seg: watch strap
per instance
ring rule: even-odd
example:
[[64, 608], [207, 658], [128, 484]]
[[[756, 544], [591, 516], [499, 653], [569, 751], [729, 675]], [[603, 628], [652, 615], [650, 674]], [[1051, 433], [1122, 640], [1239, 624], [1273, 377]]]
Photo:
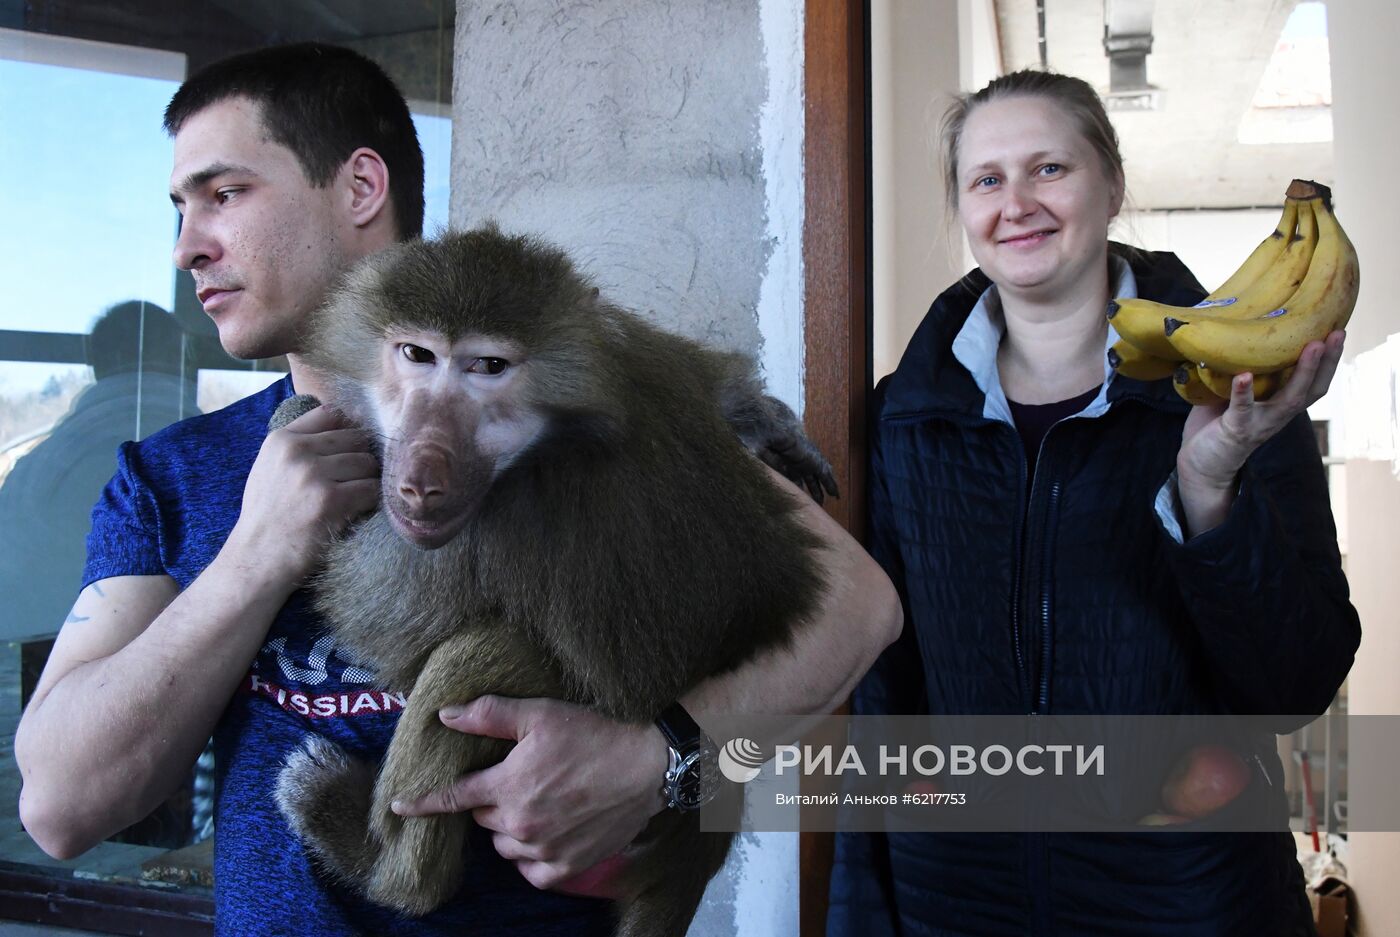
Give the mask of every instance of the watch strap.
[[683, 753], [700, 744], [703, 734], [701, 728], [679, 702], [673, 702], [656, 717], [655, 723], [666, 739], [670, 747], [678, 752]]

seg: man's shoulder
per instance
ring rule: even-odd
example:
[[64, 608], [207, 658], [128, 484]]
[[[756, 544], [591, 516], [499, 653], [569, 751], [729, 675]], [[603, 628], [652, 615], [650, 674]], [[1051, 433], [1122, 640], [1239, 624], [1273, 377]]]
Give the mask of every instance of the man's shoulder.
[[241, 399], [219, 410], [194, 416], [171, 424], [139, 442], [125, 444], [123, 456], [133, 470], [159, 486], [162, 479], [170, 483], [188, 476], [241, 468], [245, 473], [265, 437], [268, 419], [281, 401], [291, 395], [290, 379], [284, 378], [257, 393]]
[[201, 447], [250, 435], [259, 442], [265, 434], [268, 421], [280, 402], [291, 395], [290, 379], [283, 377], [263, 390], [238, 400], [221, 409], [187, 418], [171, 424], [148, 437], [138, 444], [144, 451], [195, 446]]

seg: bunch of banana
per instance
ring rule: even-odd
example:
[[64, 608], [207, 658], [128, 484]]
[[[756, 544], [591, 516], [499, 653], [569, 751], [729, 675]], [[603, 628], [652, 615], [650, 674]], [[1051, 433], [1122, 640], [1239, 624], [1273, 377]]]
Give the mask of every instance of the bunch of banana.
[[1226, 282], [1195, 307], [1176, 307], [1140, 299], [1120, 299], [1109, 303], [1108, 316], [1121, 339], [1108, 352], [1110, 365], [1127, 377], [1148, 381], [1170, 376], [1179, 394], [1194, 405], [1228, 400], [1233, 376], [1248, 371], [1254, 375], [1254, 398], [1265, 400], [1286, 383], [1304, 346], [1346, 325], [1355, 304], [1360, 279], [1356, 252], [1332, 212], [1330, 189], [1317, 183], [1294, 179], [1288, 190], [1280, 223]]

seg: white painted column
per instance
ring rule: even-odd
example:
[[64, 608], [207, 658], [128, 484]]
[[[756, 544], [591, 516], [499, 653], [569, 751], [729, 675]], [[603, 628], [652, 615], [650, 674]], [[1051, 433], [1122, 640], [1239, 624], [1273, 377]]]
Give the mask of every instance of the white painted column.
[[937, 127], [945, 107], [960, 87], [959, 4], [916, 0], [874, 0], [871, 4], [872, 243], [874, 375], [877, 379], [895, 368], [909, 338], [936, 296], [964, 273], [961, 236], [945, 213], [937, 143]]
[[[1361, 295], [1348, 335], [1348, 357], [1375, 347], [1389, 334], [1400, 332], [1400, 306], [1391, 298], [1400, 294], [1400, 267], [1394, 259], [1397, 241], [1394, 211], [1389, 205], [1396, 153], [1400, 152], [1400, 121], [1395, 120], [1394, 103], [1400, 92], [1400, 59], [1395, 55], [1394, 40], [1400, 33], [1400, 7], [1391, 0], [1336, 0], [1327, 4], [1333, 88], [1334, 150], [1337, 212], [1358, 248], [1362, 272]], [[1400, 715], [1400, 683], [1394, 677], [1400, 662], [1400, 578], [1395, 575], [1396, 558], [1400, 555], [1400, 485], [1387, 463], [1356, 460], [1346, 464], [1348, 574], [1364, 637], [1348, 682], [1351, 713]], [[1351, 836], [1350, 876], [1355, 890], [1362, 937], [1386, 937], [1400, 933], [1400, 891], [1394, 887], [1400, 872], [1400, 833], [1358, 833]], [[1385, 787], [1367, 786], [1367, 751], [1349, 752], [1350, 797], [1394, 797], [1400, 779], [1391, 779]]]

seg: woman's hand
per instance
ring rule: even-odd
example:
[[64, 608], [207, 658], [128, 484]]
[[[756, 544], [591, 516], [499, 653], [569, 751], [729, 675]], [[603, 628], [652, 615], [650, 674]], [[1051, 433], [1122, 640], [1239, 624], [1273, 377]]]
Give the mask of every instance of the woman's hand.
[[1294, 372], [1286, 386], [1267, 401], [1254, 401], [1252, 375], [1246, 372], [1233, 378], [1229, 403], [1193, 407], [1183, 429], [1182, 443], [1177, 458], [1178, 491], [1190, 538], [1222, 524], [1235, 497], [1238, 473], [1251, 453], [1326, 393], [1340, 361], [1345, 336], [1342, 331], [1334, 331], [1323, 341], [1313, 341], [1303, 349]]

